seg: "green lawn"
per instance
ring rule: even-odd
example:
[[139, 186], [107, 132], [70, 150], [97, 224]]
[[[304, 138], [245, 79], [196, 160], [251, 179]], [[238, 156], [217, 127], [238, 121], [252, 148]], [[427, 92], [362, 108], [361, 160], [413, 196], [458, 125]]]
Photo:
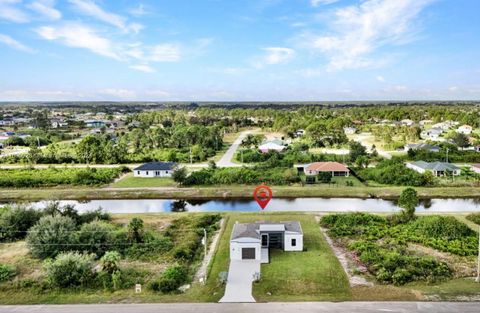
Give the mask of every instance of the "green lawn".
[[[262, 280], [254, 285], [253, 293], [257, 301], [311, 301], [334, 300], [346, 300], [350, 298], [350, 290], [347, 278], [337, 259], [326, 242], [319, 229], [318, 225], [312, 215], [289, 213], [265, 213], [250, 214], [233, 213], [228, 215], [228, 221], [210, 270], [210, 277], [206, 286], [207, 292], [213, 295], [211, 300], [218, 301], [223, 295], [225, 286], [219, 286], [217, 280], [219, 273], [223, 271], [228, 271], [229, 263], [229, 238], [235, 221], [244, 222], [251, 222], [261, 220], [279, 221], [290, 220], [299, 220], [303, 227], [306, 252], [292, 252], [272, 251], [269, 264], [263, 264], [261, 270]], [[271, 297], [266, 293], [271, 292]]]
[[171, 178], [164, 178], [160, 177], [156, 178], [148, 178], [134, 177], [132, 172], [124, 177], [113, 184], [112, 183], [112, 187], [119, 188], [128, 188], [161, 187], [172, 187], [177, 185]]

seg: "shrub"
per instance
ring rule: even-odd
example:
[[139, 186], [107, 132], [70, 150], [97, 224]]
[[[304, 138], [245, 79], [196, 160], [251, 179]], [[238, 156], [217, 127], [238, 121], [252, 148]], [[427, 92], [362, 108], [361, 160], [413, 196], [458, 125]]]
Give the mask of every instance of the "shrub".
[[32, 227], [36, 223], [37, 223], [41, 216], [41, 212], [32, 208], [22, 207], [13, 207], [7, 206], [6, 210], [0, 215], [0, 241], [9, 241], [13, 240], [22, 239], [26, 236], [28, 229]]
[[110, 274], [111, 274], [119, 270], [119, 264], [121, 257], [119, 253], [115, 251], [107, 251], [101, 259], [100, 262], [101, 260], [102, 271], [104, 271]]
[[467, 215], [466, 219], [478, 225], [480, 225], [480, 213], [472, 213], [468, 215]]
[[73, 231], [75, 230], [75, 224], [72, 218], [60, 216], [44, 216], [29, 230], [26, 239], [27, 244], [33, 256], [40, 258], [54, 257], [58, 254], [65, 251], [71, 250], [74, 239]]
[[164, 253], [172, 249], [173, 245], [172, 241], [170, 238], [159, 235], [150, 232], [146, 232], [144, 236], [144, 242], [140, 244], [134, 244], [126, 250], [126, 256], [137, 259], [147, 259], [151, 256], [155, 256], [159, 254]]
[[94, 276], [93, 268], [95, 255], [82, 254], [75, 252], [61, 253], [53, 260], [49, 260], [45, 261], [44, 266], [49, 283], [54, 287], [67, 288], [77, 286], [85, 286], [91, 281]]
[[167, 268], [163, 274], [160, 280], [152, 282], [149, 287], [155, 291], [160, 291], [164, 293], [168, 293], [172, 292], [176, 290], [188, 280], [188, 272], [185, 267], [176, 265], [171, 267]]
[[130, 240], [134, 242], [138, 243], [142, 242], [143, 238], [144, 228], [144, 224], [142, 219], [136, 217], [132, 219], [128, 225], [128, 235]]
[[114, 228], [113, 226], [104, 222], [98, 221], [94, 221], [87, 224], [82, 225], [78, 233], [76, 241], [81, 245], [80, 247], [82, 251], [95, 254], [99, 257], [105, 254], [105, 252], [109, 250], [110, 246], [113, 242], [112, 232]]
[[415, 189], [411, 188], [407, 188], [402, 191], [402, 192], [398, 200], [398, 206], [402, 208], [403, 210], [402, 212], [405, 217], [406, 221], [410, 220], [414, 218], [415, 210], [416, 206], [417, 206], [419, 201], [417, 193]]
[[9, 280], [13, 278], [16, 274], [16, 270], [14, 266], [7, 264], [0, 264], [0, 282], [8, 281]]

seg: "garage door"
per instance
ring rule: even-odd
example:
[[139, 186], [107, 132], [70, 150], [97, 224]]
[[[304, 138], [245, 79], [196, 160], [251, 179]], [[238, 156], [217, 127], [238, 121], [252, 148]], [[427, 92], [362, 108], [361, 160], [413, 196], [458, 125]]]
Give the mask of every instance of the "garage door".
[[242, 248], [242, 259], [255, 259], [255, 248]]

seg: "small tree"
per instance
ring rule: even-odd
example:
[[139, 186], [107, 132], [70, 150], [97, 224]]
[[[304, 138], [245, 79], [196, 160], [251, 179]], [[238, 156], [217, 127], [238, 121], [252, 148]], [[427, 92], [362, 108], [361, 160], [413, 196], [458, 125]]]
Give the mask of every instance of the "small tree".
[[175, 170], [172, 175], [173, 180], [181, 185], [183, 185], [185, 182], [187, 178], [187, 169], [184, 167], [182, 167]]
[[355, 162], [356, 161], [358, 157], [367, 155], [366, 149], [361, 143], [353, 141], [352, 140], [349, 144], [349, 150], [350, 150], [349, 154], [349, 158], [351, 162]]
[[453, 141], [458, 147], [463, 148], [468, 147], [470, 143], [469, 142], [468, 136], [462, 133], [456, 133], [453, 137], [452, 139]]
[[415, 209], [419, 202], [418, 196], [416, 190], [412, 188], [407, 188], [402, 191], [402, 192], [398, 200], [398, 206], [403, 209], [402, 213], [405, 217], [407, 221], [413, 219], [415, 213]]
[[128, 226], [128, 235], [129, 239], [137, 243], [138, 243], [142, 242], [143, 238], [144, 224], [143, 220], [139, 218], [133, 218], [130, 222]]

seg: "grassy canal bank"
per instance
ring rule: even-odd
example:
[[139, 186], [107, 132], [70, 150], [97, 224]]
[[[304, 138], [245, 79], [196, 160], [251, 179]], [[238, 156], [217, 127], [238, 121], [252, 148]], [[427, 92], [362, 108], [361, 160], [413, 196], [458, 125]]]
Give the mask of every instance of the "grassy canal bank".
[[[186, 199], [227, 198], [252, 198], [254, 186], [238, 185], [234, 186], [215, 186], [191, 188], [165, 187], [145, 187], [127, 188], [105, 187], [68, 187], [0, 189], [0, 201], [29, 201], [52, 200], [83, 200], [106, 199]], [[361, 186], [354, 187], [338, 186], [334, 187], [320, 186], [272, 186], [274, 197], [281, 198], [320, 197], [372, 198], [391, 199], [397, 198], [405, 187], [383, 187]], [[420, 198], [471, 198], [480, 197], [480, 188], [464, 187], [420, 187], [416, 188]]]

